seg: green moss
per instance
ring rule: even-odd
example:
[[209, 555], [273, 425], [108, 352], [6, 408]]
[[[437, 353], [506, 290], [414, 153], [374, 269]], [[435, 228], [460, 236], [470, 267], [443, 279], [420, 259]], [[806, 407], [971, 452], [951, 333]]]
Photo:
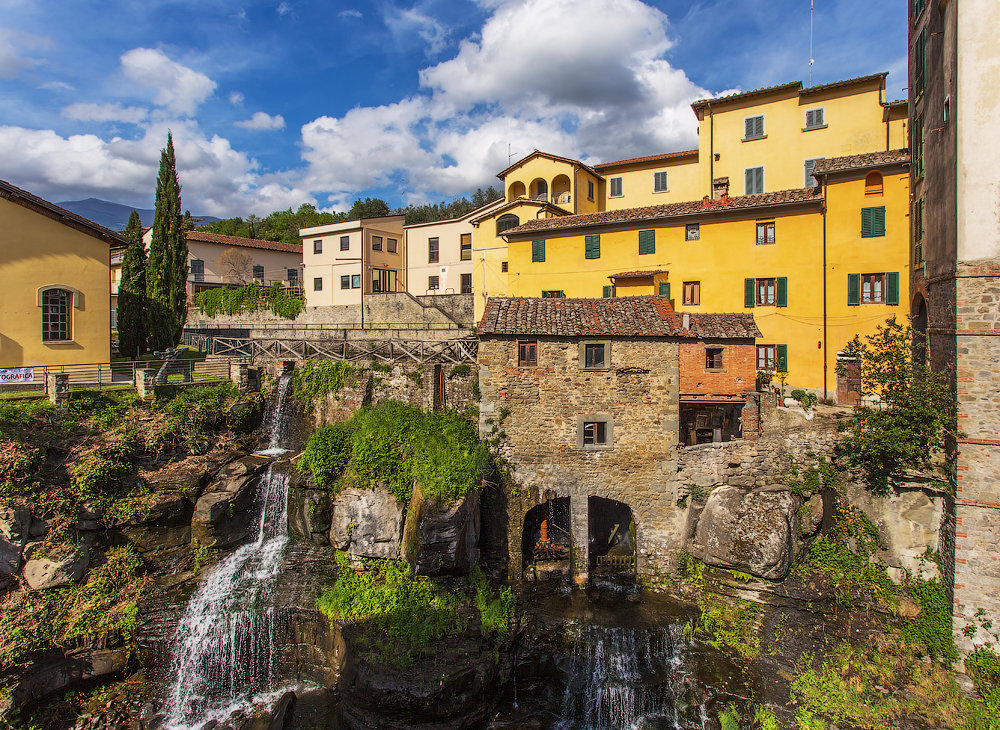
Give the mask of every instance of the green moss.
[[958, 657], [952, 633], [951, 603], [948, 598], [947, 589], [939, 579], [935, 578], [928, 581], [910, 580], [907, 585], [908, 590], [918, 601], [921, 607], [920, 614], [912, 621], [903, 626], [902, 632], [905, 637], [922, 645], [930, 656], [952, 662], [956, 661]]
[[448, 374], [448, 378], [451, 379], [457, 377], [463, 377], [471, 375], [471, 365], [467, 363], [463, 363], [453, 366]]
[[316, 403], [322, 401], [329, 395], [337, 396], [343, 388], [349, 376], [356, 371], [355, 367], [344, 361], [307, 361], [303, 366], [295, 369], [293, 373], [293, 393], [298, 400], [308, 408], [312, 408]]
[[269, 287], [264, 287], [254, 282], [244, 287], [230, 287], [214, 288], [195, 293], [193, 302], [205, 316], [215, 316], [220, 314], [237, 315], [262, 311], [270, 311], [280, 317], [287, 319], [296, 319], [304, 304], [303, 298], [291, 296], [285, 292], [280, 283], [276, 283]]
[[718, 649], [730, 649], [745, 659], [752, 659], [759, 655], [761, 648], [761, 638], [758, 624], [762, 609], [759, 605], [736, 598], [731, 603], [713, 594], [704, 593], [699, 600], [700, 616], [695, 626], [695, 634], [700, 637], [708, 644]]

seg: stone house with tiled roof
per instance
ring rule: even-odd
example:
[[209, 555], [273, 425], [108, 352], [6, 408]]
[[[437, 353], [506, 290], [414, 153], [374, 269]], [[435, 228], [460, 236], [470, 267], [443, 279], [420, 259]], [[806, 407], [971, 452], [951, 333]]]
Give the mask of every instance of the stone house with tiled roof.
[[[641, 572], [661, 566], [678, 547], [676, 461], [679, 444], [757, 436], [757, 407], [755, 395], [754, 338], [760, 335], [752, 314], [678, 314], [665, 296], [590, 299], [490, 298], [478, 326], [481, 431], [486, 438], [496, 430], [506, 434], [503, 450], [518, 482], [532, 495], [521, 510], [511, 508], [509, 533], [515, 573], [571, 569], [578, 580], [629, 558]], [[557, 543], [536, 548], [543, 526], [537, 517], [551, 509], [554, 521], [565, 512], [566, 524], [552, 524], [544, 517], [545, 539]], [[574, 540], [572, 565], [560, 559], [559, 533]], [[587, 535], [615, 532], [619, 539], [593, 542]], [[746, 402], [751, 402], [749, 425], [742, 420]], [[596, 522], [591, 524], [588, 505], [594, 505]], [[600, 521], [613, 515], [618, 527]], [[621, 543], [627, 533], [631, 544]]]

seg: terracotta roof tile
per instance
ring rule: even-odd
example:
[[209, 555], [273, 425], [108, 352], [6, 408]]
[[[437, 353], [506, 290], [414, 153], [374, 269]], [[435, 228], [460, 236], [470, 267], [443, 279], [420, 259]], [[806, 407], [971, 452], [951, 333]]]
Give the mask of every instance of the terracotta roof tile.
[[241, 247], [261, 249], [302, 254], [302, 245], [271, 241], [245, 238], [218, 234], [197, 230], [187, 232], [187, 241], [210, 243]]
[[674, 310], [668, 298], [656, 296], [592, 299], [526, 298], [490, 298], [478, 327], [479, 335], [532, 335], [578, 337], [601, 336], [700, 338], [751, 338], [761, 336], [751, 314], [691, 314], [691, 329], [684, 329], [681, 318]]
[[17, 200], [22, 200], [32, 206], [42, 208], [57, 220], [62, 219], [86, 228], [91, 233], [99, 237], [110, 239], [109, 243], [116, 245], [128, 245], [129, 241], [121, 234], [68, 210], [0, 179], [0, 197]]
[[813, 166], [813, 175], [849, 170], [862, 169], [909, 162], [911, 156], [908, 149], [899, 149], [890, 151], [876, 152], [817, 160]]
[[887, 71], [875, 74], [867, 75], [809, 87], [804, 87], [801, 81], [792, 82], [735, 93], [720, 97], [698, 100], [692, 103], [692, 108], [696, 110], [712, 104], [723, 103], [764, 95], [778, 91], [797, 89], [800, 95], [813, 93], [872, 81], [888, 76]]
[[646, 278], [651, 277], [657, 274], [668, 273], [668, 270], [637, 270], [635, 271], [630, 271], [609, 275], [609, 278]]
[[814, 202], [822, 199], [822, 189], [815, 187], [733, 197], [725, 200], [700, 200], [568, 216], [558, 218], [530, 220], [504, 232], [505, 235], [525, 234], [543, 231], [582, 228], [593, 226], [647, 222], [676, 217], [722, 212], [728, 210], [750, 210], [789, 204]]
[[697, 156], [699, 152], [698, 149], [694, 149], [647, 156], [630, 158], [602, 163], [594, 165], [594, 169], [600, 171], [609, 168], [638, 163], [653, 162], [681, 157], [693, 156]]

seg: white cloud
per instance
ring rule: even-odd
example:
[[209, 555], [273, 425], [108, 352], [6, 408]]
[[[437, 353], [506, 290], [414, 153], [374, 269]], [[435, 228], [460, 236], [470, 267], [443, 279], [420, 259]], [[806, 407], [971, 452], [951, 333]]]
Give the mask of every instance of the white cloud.
[[27, 53], [47, 48], [51, 45], [51, 39], [5, 28], [0, 27], [0, 78], [16, 78], [24, 69], [37, 66], [42, 63], [39, 59], [29, 57]]
[[75, 87], [63, 81], [53, 81], [40, 84], [39, 88], [40, 88], [56, 92], [68, 92], [75, 91]]
[[291, 4], [287, 2], [282, 2], [277, 6], [276, 11], [279, 16], [283, 16], [291, 12], [293, 8]]
[[135, 48], [122, 55], [121, 61], [125, 75], [139, 85], [155, 89], [154, 102], [178, 114], [193, 115], [198, 105], [213, 93], [217, 85], [208, 76], [172, 60], [160, 49]]
[[444, 49], [448, 36], [448, 29], [439, 21], [415, 7], [407, 9], [392, 9], [386, 18], [386, 23], [398, 43], [404, 43], [415, 35], [425, 42], [429, 55], [436, 55]]
[[346, 9], [338, 12], [338, 18], [345, 19], [359, 20], [363, 18], [362, 12], [356, 9]]
[[83, 121], [93, 121], [100, 122], [117, 121], [135, 124], [145, 120], [148, 116], [148, 110], [140, 107], [124, 107], [116, 103], [109, 103], [101, 104], [80, 102], [68, 105], [61, 110], [62, 115], [68, 118]]
[[228, 99], [231, 104], [235, 106], [241, 106], [245, 100], [245, 97], [243, 93], [237, 91], [233, 91], [228, 95]]
[[272, 116], [262, 111], [258, 111], [248, 120], [234, 122], [234, 125], [249, 130], [279, 130], [285, 128], [285, 120], [280, 114]]

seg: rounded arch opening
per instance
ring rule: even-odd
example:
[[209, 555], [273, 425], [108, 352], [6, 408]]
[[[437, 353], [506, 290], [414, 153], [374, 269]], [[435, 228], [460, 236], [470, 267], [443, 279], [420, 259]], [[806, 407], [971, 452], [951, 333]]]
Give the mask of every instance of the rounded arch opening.
[[911, 326], [913, 333], [913, 340], [911, 344], [912, 354], [915, 361], [922, 365], [927, 363], [928, 335], [928, 313], [926, 301], [923, 295], [919, 291], [914, 297], [911, 307]]
[[529, 191], [532, 199], [539, 200], [547, 200], [548, 194], [548, 185], [547, 181], [541, 178], [537, 178], [531, 182]]
[[884, 186], [883, 175], [877, 171], [872, 171], [865, 177], [865, 195], [870, 196], [880, 196], [883, 194]]
[[567, 175], [561, 174], [552, 179], [552, 194], [553, 202], [558, 203], [566, 203], [570, 202], [571, 188], [571, 183], [570, 179]]
[[553, 571], [567, 574], [570, 566], [571, 537], [570, 532], [570, 500], [567, 496], [548, 500], [528, 510], [525, 517], [522, 535], [522, 571], [532, 566], [536, 573]]
[[496, 219], [496, 234], [499, 236], [505, 231], [515, 227], [519, 225], [519, 217], [513, 214], [506, 214]]
[[611, 499], [591, 496], [588, 499], [588, 531], [590, 570], [591, 576], [625, 574], [634, 575], [636, 571], [637, 526], [631, 509], [628, 504]]
[[514, 181], [509, 187], [507, 200], [509, 202], [526, 197], [526, 191], [524, 183], [519, 181]]

